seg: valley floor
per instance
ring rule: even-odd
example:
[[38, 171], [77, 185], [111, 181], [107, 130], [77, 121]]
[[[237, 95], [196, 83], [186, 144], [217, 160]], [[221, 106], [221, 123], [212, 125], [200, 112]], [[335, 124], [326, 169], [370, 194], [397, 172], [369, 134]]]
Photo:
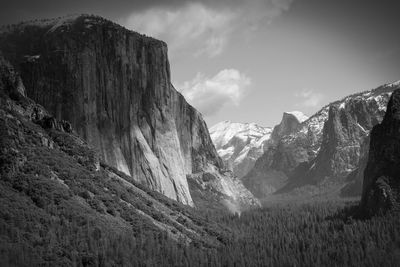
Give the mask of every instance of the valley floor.
[[[400, 260], [400, 216], [397, 212], [371, 218], [357, 218], [357, 201], [320, 201], [306, 203], [281, 203], [243, 213], [239, 216], [210, 211], [199, 211], [199, 216], [203, 217], [205, 222], [219, 226], [213, 229], [225, 229], [214, 233], [222, 245], [216, 248], [205, 248], [197, 243], [186, 245], [169, 239], [167, 235], [144, 229], [136, 229], [136, 235], [110, 234], [103, 228], [90, 228], [91, 220], [60, 224], [47, 225], [49, 233], [35, 232], [36, 239], [26, 238], [36, 230], [25, 229], [21, 232], [4, 217], [0, 217], [0, 242], [1, 265], [10, 265], [27, 266], [48, 264], [84, 266], [255, 266], [396, 266]], [[36, 221], [37, 227], [42, 222]]]
[[264, 207], [269, 207], [277, 205], [286, 204], [306, 204], [324, 202], [328, 201], [340, 203], [343, 202], [360, 201], [361, 196], [349, 196], [345, 197], [341, 194], [343, 187], [343, 183], [333, 183], [329, 184], [325, 183], [326, 184], [314, 185], [305, 185], [301, 187], [296, 188], [286, 192], [277, 192], [270, 194], [266, 196], [260, 200]]

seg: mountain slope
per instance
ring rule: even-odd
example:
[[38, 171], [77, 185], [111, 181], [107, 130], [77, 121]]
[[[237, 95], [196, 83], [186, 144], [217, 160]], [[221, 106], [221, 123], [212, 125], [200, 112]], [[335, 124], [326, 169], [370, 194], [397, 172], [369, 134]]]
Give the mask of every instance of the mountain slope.
[[[261, 197], [280, 189], [272, 185], [270, 178], [282, 181], [279, 185], [284, 188], [280, 192], [286, 192], [305, 185], [314, 185], [323, 183], [327, 181], [336, 183], [338, 181], [343, 184], [346, 176], [356, 169], [359, 165], [361, 146], [372, 127], [381, 121], [385, 111], [385, 106], [392, 91], [400, 85], [396, 83], [385, 85], [373, 90], [352, 95], [323, 107], [322, 109], [301, 124], [294, 132], [284, 135], [276, 141], [276, 145], [270, 147], [256, 163], [254, 168], [244, 179], [245, 185], [254, 193]], [[326, 180], [326, 178], [337, 178], [340, 180], [330, 179]]]
[[[13, 67], [0, 55], [0, 207], [0, 241], [1, 247], [0, 256], [2, 265], [20, 265], [28, 262], [32, 265], [70, 266], [75, 265], [119, 265], [136, 263], [135, 256], [131, 259], [120, 259], [118, 253], [112, 253], [111, 247], [117, 248], [119, 242], [140, 242], [165, 242], [164, 246], [175, 246], [179, 243], [195, 243], [202, 247], [215, 247], [221, 244], [215, 233], [227, 232], [206, 221], [191, 208], [170, 199], [139, 184], [130, 177], [99, 161], [96, 151], [75, 134], [70, 122], [57, 120], [44, 108], [26, 97], [23, 81]], [[108, 256], [100, 256], [108, 250]]]
[[218, 176], [223, 164], [214, 147], [201, 114], [188, 104], [183, 97], [171, 85], [169, 64], [167, 56], [167, 47], [165, 43], [133, 32], [100, 17], [82, 15], [20, 24], [8, 28], [4, 28], [0, 37], [0, 47], [6, 56], [19, 70], [27, 88], [27, 95], [45, 108], [59, 120], [67, 120], [82, 138], [99, 151], [101, 160], [134, 178], [138, 182], [184, 204], [194, 205], [187, 181], [187, 175], [213, 169]]
[[224, 121], [213, 126], [209, 129], [211, 137], [219, 155], [233, 171], [235, 175], [241, 178], [253, 167], [255, 162], [259, 156], [261, 156], [264, 151], [264, 147], [268, 142], [272, 129], [267, 127], [262, 127], [254, 123], [236, 123], [228, 121]]

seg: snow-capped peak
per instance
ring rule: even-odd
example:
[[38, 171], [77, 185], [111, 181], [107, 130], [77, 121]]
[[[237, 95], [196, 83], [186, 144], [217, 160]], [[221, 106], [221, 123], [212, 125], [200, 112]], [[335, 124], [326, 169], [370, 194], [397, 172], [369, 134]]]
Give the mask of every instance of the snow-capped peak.
[[215, 125], [210, 128], [210, 134], [213, 141], [217, 148], [225, 145], [234, 137], [241, 139], [245, 142], [249, 139], [259, 138], [270, 132], [271, 132], [271, 128], [267, 127], [263, 127], [258, 125], [254, 123], [239, 123], [228, 121], [224, 121]]
[[218, 153], [223, 160], [229, 164], [231, 164], [236, 175], [240, 177], [246, 174], [249, 169], [252, 168], [257, 158], [263, 154], [264, 146], [270, 138], [270, 136], [273, 128], [260, 126], [255, 123], [237, 123], [229, 121], [223, 121], [213, 126], [209, 129], [211, 138], [216, 148]]
[[386, 84], [387, 87], [395, 87], [400, 86], [400, 80], [396, 81], [392, 83]]

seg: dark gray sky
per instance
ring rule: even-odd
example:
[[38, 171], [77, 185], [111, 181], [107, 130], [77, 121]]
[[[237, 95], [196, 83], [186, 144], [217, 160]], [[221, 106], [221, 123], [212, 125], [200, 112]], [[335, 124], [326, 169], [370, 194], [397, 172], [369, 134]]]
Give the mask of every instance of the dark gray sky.
[[254, 0], [250, 1], [222, 0], [185, 1], [179, 0], [116, 0], [112, 1], [98, 0], [85, 0], [56, 1], [44, 0], [14, 0], [3, 3], [0, 12], [0, 23], [4, 24], [39, 18], [48, 18], [77, 13], [97, 14], [115, 21], [131, 29], [162, 39], [168, 43], [173, 82], [176, 88], [184, 94], [190, 102], [203, 113], [209, 125], [226, 119], [242, 122], [255, 122], [265, 126], [272, 126], [278, 122], [283, 111], [300, 110], [310, 115], [323, 105], [351, 93], [376, 87], [381, 84], [400, 79], [400, 0]]

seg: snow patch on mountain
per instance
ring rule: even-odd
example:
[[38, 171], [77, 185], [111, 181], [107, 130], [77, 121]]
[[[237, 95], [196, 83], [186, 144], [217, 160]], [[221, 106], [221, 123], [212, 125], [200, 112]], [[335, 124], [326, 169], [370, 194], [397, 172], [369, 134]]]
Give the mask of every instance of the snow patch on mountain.
[[254, 162], [261, 156], [264, 151], [264, 146], [268, 143], [272, 130], [270, 127], [263, 127], [253, 123], [237, 123], [229, 121], [223, 121], [213, 126], [209, 129], [211, 137], [219, 155], [235, 173], [239, 178], [246, 174], [248, 170], [254, 166]]
[[313, 135], [316, 142], [311, 145], [316, 153], [319, 150], [320, 142], [322, 135], [323, 127], [328, 118], [329, 105], [336, 105], [340, 109], [345, 109], [348, 102], [356, 100], [365, 101], [370, 104], [374, 104], [378, 105], [378, 111], [385, 111], [386, 109], [387, 101], [390, 96], [394, 86], [395, 87], [400, 86], [400, 80], [396, 82], [389, 83], [375, 89], [366, 91], [348, 96], [340, 100], [331, 103], [325, 106], [320, 110], [312, 116], [306, 120], [302, 122], [300, 129], [296, 132], [287, 136], [282, 137], [284, 140], [289, 142], [297, 139], [301, 135]]
[[268, 129], [270, 128], [261, 127], [254, 123], [237, 123], [229, 121], [224, 121], [215, 125], [210, 128], [210, 134], [213, 141], [216, 147], [222, 147], [229, 143], [234, 137], [239, 139], [244, 142], [257, 140], [270, 132]]
[[293, 111], [289, 112], [285, 112], [285, 113], [295, 116], [297, 120], [301, 123], [307, 120], [308, 118], [308, 116], [307, 116], [303, 113], [299, 111]]
[[400, 86], [400, 80], [390, 83], [386, 84], [387, 87], [396, 87]]

